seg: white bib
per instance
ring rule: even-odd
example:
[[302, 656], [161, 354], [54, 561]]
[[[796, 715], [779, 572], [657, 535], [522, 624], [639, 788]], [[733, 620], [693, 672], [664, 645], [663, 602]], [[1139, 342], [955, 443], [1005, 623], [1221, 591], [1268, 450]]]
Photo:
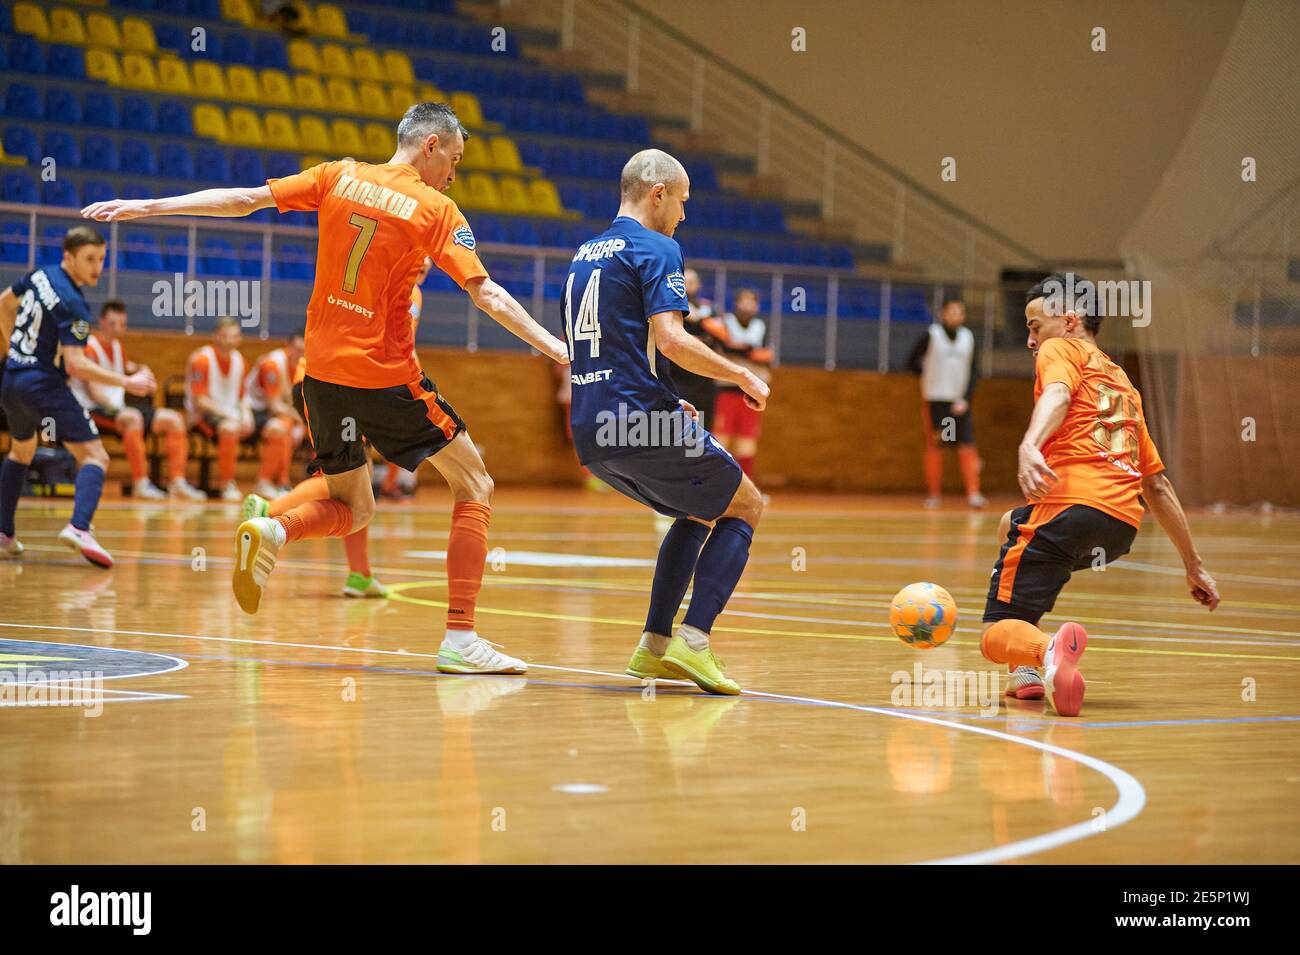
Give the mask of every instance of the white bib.
[[965, 326], [959, 327], [955, 340], [951, 339], [941, 324], [933, 323], [929, 330], [929, 342], [922, 368], [922, 384], [923, 396], [926, 401], [949, 402], [963, 399], [969, 382], [974, 349], [974, 334]]

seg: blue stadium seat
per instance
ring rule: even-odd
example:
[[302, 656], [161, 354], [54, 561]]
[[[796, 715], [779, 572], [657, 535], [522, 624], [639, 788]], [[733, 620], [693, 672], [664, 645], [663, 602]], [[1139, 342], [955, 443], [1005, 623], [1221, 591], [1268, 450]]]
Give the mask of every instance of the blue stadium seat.
[[293, 155], [282, 153], [270, 153], [265, 156], [264, 163], [265, 178], [282, 178], [296, 174], [300, 168], [300, 160]]
[[9, 264], [23, 264], [27, 262], [29, 239], [28, 225], [24, 222], [7, 222], [0, 229], [0, 261]]
[[85, 96], [83, 102], [83, 114], [85, 123], [108, 128], [117, 128], [120, 124], [119, 112], [115, 98], [106, 93], [94, 92], [88, 92]]
[[143, 132], [154, 132], [157, 128], [157, 120], [152, 102], [142, 97], [134, 96], [125, 96], [121, 102], [121, 128], [131, 130]]
[[84, 205], [89, 205], [93, 203], [110, 200], [116, 197], [116, 190], [106, 180], [92, 179], [84, 182], [81, 191], [81, 195]]
[[80, 153], [76, 141], [71, 134], [62, 130], [52, 130], [45, 133], [42, 145], [43, 157], [49, 157], [55, 159], [56, 169], [61, 166], [65, 169], [74, 169], [80, 165]]
[[160, 174], [166, 177], [189, 180], [194, 179], [194, 169], [193, 158], [188, 146], [180, 143], [170, 142], [164, 142], [160, 148]]
[[538, 244], [539, 237], [534, 223], [527, 219], [507, 219], [505, 223], [505, 231], [506, 241], [515, 244], [532, 246]]
[[188, 268], [188, 241], [186, 236], [182, 234], [167, 235], [163, 245], [163, 270], [168, 273], [187, 272]]
[[101, 171], [116, 172], [118, 168], [118, 160], [116, 147], [113, 141], [106, 136], [99, 134], [92, 134], [85, 137], [82, 142], [82, 164], [84, 168]]
[[119, 242], [119, 268], [135, 271], [161, 273], [164, 269], [164, 260], [157, 241], [153, 236], [146, 234], [131, 234]]
[[41, 232], [36, 253], [36, 260], [38, 265], [54, 264], [60, 262], [62, 257], [62, 244], [68, 229], [75, 224], [72, 220], [64, 220], [62, 225], [47, 225]]
[[232, 178], [235, 182], [253, 184], [260, 183], [267, 179], [260, 154], [256, 151], [245, 149], [234, 149], [231, 156], [231, 172]]
[[554, 220], [540, 220], [537, 224], [538, 240], [541, 245], [547, 247], [563, 247], [565, 240], [564, 224]]
[[565, 208], [580, 211], [586, 214], [586, 192], [583, 187], [579, 185], [566, 183], [559, 186], [559, 190], [561, 201]]
[[308, 281], [312, 279], [314, 271], [314, 259], [303, 245], [284, 243], [272, 263], [272, 277], [276, 278], [295, 281]]
[[220, 0], [188, 0], [190, 14], [196, 17], [211, 19], [218, 19], [221, 17]]
[[262, 243], [249, 241], [242, 244], [239, 257], [239, 274], [245, 278], [260, 278], [262, 274]]
[[[346, 19], [349, 31], [367, 36], [372, 36], [375, 20], [371, 14], [363, 10], [350, 8], [345, 11]], [[387, 42], [393, 42], [400, 34], [387, 34]]]
[[35, 87], [25, 83], [11, 83], [6, 90], [4, 100], [4, 112], [7, 117], [29, 119], [39, 119], [42, 114], [39, 93]]
[[150, 145], [142, 140], [127, 138], [122, 140], [121, 144], [119, 168], [121, 172], [144, 176], [155, 175], [157, 170], [154, 152]]
[[148, 186], [139, 181], [128, 181], [121, 187], [121, 197], [127, 199], [144, 199], [153, 198], [157, 193]]
[[473, 226], [477, 241], [494, 242], [506, 242], [502, 220], [496, 216], [488, 214], [481, 214], [476, 216]]
[[842, 269], [851, 269], [855, 266], [853, 254], [849, 247], [842, 245], [834, 245], [830, 247], [828, 255], [829, 263], [832, 267]]
[[177, 51], [189, 45], [190, 39], [190, 33], [174, 23], [162, 21], [152, 21], [156, 41], [160, 50]]
[[24, 126], [6, 126], [2, 140], [5, 153], [12, 156], [23, 156], [27, 159], [28, 163], [37, 164], [40, 158], [40, 153], [35, 136], [30, 129]]
[[[0, 71], [9, 71], [9, 59], [7, 51], [4, 46], [0, 46]], [[4, 9], [4, 13], [7, 14], [7, 8], [0, 8], [0, 9]], [[5, 28], [4, 32], [8, 32], [8, 28]]]
[[188, 59], [197, 59], [210, 60], [214, 62], [220, 62], [222, 57], [222, 44], [220, 36], [211, 30], [207, 30], [204, 36], [204, 50], [194, 50], [192, 41], [183, 43], [179, 51], [182, 56]]
[[[153, 11], [156, 7], [156, 0], [116, 0], [116, 5], [131, 9], [145, 11]], [[175, 0], [176, 7], [180, 8], [178, 12], [186, 12], [186, 8], [183, 7], [182, 0]]]
[[44, 116], [47, 121], [61, 123], [71, 126], [80, 124], [82, 120], [81, 104], [75, 95], [67, 88], [55, 86], [47, 87], [45, 95], [45, 109]]
[[230, 179], [228, 161], [225, 150], [218, 147], [206, 145], [201, 145], [196, 148], [194, 155], [195, 177], [197, 181], [207, 183], [225, 183]]
[[82, 207], [77, 189], [71, 181], [65, 178], [58, 178], [42, 183], [42, 203], [46, 205], [76, 208]]
[[15, 71], [37, 74], [44, 74], [46, 70], [46, 56], [42, 44], [32, 36], [24, 35], [19, 35], [11, 38], [8, 47], [8, 68]]
[[227, 240], [219, 238], [208, 238], [200, 241], [197, 274], [224, 277], [239, 277], [239, 265], [233, 244]]
[[2, 194], [5, 202], [28, 204], [39, 204], [39, 196], [36, 185], [36, 180], [28, 174], [19, 172], [12, 172], [4, 174]]
[[80, 80], [85, 78], [85, 67], [84, 54], [81, 48], [59, 44], [51, 44], [48, 48], [46, 70], [47, 74], [59, 78]]
[[254, 47], [252, 41], [246, 33], [231, 33], [226, 35], [222, 42], [221, 59], [227, 63], [234, 63], [252, 66], [256, 65], [256, 59]]
[[255, 49], [255, 63], [260, 68], [273, 68], [288, 71], [290, 67], [287, 52], [287, 48], [283, 38], [272, 35], [258, 38]]
[[191, 106], [187, 101], [167, 100], [159, 103], [158, 114], [158, 132], [178, 136], [189, 137], [193, 136]]
[[[372, 24], [373, 33], [369, 30], [357, 30], [369, 36], [373, 36], [388, 42], [410, 42], [410, 37], [408, 33], [408, 20], [414, 20], [414, 18], [405, 18], [392, 14], [385, 14], [377, 15]], [[355, 29], [351, 25], [353, 13], [347, 13], [350, 28]]]

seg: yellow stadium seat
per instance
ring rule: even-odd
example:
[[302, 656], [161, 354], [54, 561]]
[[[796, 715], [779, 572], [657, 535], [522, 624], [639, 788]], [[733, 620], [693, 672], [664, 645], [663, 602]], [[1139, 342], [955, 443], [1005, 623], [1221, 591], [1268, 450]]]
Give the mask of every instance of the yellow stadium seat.
[[325, 75], [351, 78], [354, 73], [352, 61], [344, 47], [334, 43], [325, 43], [319, 48], [320, 64], [320, 72]]
[[295, 2], [293, 5], [298, 14], [295, 26], [295, 32], [307, 35], [316, 35], [318, 31], [315, 17], [309, 4], [304, 2]]
[[122, 38], [124, 48], [146, 53], [154, 53], [158, 50], [156, 39], [151, 25], [146, 21], [138, 17], [125, 17], [122, 22]]
[[122, 76], [117, 57], [113, 51], [100, 47], [87, 48], [85, 60], [87, 76], [92, 79], [102, 80], [112, 85], [120, 85], [122, 81]]
[[225, 99], [228, 95], [224, 72], [219, 64], [208, 61], [198, 60], [193, 63], [192, 70], [192, 77], [195, 90], [202, 95], [218, 99]]
[[229, 133], [229, 140], [235, 144], [261, 147], [265, 142], [265, 136], [260, 119], [254, 111], [245, 107], [237, 107], [230, 110], [228, 115]]
[[164, 56], [158, 60], [158, 75], [160, 91], [184, 95], [192, 95], [193, 87], [188, 66], [185, 61], [173, 56]]
[[50, 42], [78, 45], [84, 45], [87, 41], [84, 24], [80, 14], [74, 10], [64, 7], [57, 7], [49, 12], [48, 38]]
[[363, 131], [366, 154], [375, 157], [381, 161], [389, 159], [396, 150], [396, 134], [389, 126], [377, 123], [367, 123]]
[[365, 147], [361, 133], [356, 124], [349, 120], [341, 119], [335, 119], [330, 124], [330, 138], [333, 144], [334, 151], [344, 156], [351, 156], [355, 158], [365, 153]]
[[323, 120], [315, 116], [304, 116], [298, 118], [299, 141], [303, 149], [324, 153], [330, 153], [334, 151], [328, 131]]
[[226, 78], [230, 99], [242, 102], [260, 102], [262, 97], [256, 74], [251, 67], [240, 64], [232, 64], [227, 67]]
[[389, 82], [397, 84], [409, 85], [415, 82], [415, 77], [410, 59], [406, 54], [398, 51], [389, 51], [384, 53], [382, 59], [383, 67]]
[[51, 32], [49, 22], [43, 9], [33, 3], [27, 2], [17, 2], [12, 9], [12, 17], [13, 27], [16, 32], [32, 35], [43, 41], [49, 41]]
[[490, 146], [493, 168], [499, 171], [517, 173], [523, 170], [523, 165], [516, 144], [507, 136], [496, 136], [491, 139]]
[[556, 188], [549, 180], [535, 179], [529, 185], [529, 197], [534, 212], [539, 215], [552, 216], [564, 216], [564, 210]]
[[308, 74], [298, 74], [293, 77], [293, 91], [296, 105], [306, 109], [323, 110], [327, 108], [327, 103], [324, 88], [316, 76]]
[[409, 107], [417, 102], [415, 92], [411, 87], [392, 86], [387, 89], [387, 96], [388, 108], [385, 114], [391, 117], [401, 117]]
[[472, 200], [475, 207], [491, 211], [500, 211], [503, 207], [501, 196], [496, 184], [492, 177], [487, 173], [466, 173], [466, 189]]
[[9, 166], [25, 166], [27, 161], [25, 156], [10, 156], [6, 155], [2, 145], [0, 145], [0, 165]]
[[377, 54], [373, 50], [363, 47], [355, 47], [352, 53], [352, 64], [353, 76], [359, 80], [369, 80], [380, 82], [386, 79], [385, 72]]
[[360, 113], [367, 116], [384, 117], [389, 116], [389, 103], [383, 87], [376, 83], [370, 82], [360, 82], [355, 86]]
[[89, 42], [117, 49], [123, 47], [122, 36], [116, 19], [112, 16], [103, 12], [95, 11], [87, 14], [85, 19], [86, 31]]
[[464, 208], [475, 208], [473, 197], [469, 195], [467, 188], [466, 189], [464, 178], [460, 176], [445, 190], [444, 194], [455, 202], [457, 206]]
[[300, 147], [298, 132], [290, 115], [280, 111], [268, 111], [264, 117], [264, 122], [266, 145], [270, 148], [289, 151], [298, 151]]
[[321, 36], [340, 39], [347, 39], [350, 35], [345, 15], [341, 9], [332, 4], [320, 4], [315, 9], [315, 33]]
[[326, 97], [331, 111], [357, 115], [360, 111], [355, 89], [349, 80], [336, 77], [326, 80]]
[[297, 38], [289, 40], [288, 47], [288, 53], [290, 65], [293, 70], [311, 73], [321, 73], [321, 65], [315, 45], [306, 39]]
[[193, 125], [196, 136], [214, 139], [220, 142], [226, 142], [229, 138], [229, 131], [224, 114], [220, 108], [207, 102], [195, 105], [193, 113]]
[[472, 137], [465, 142], [465, 147], [461, 162], [462, 167], [471, 170], [488, 170], [492, 168], [492, 156], [489, 148], [483, 137]]
[[146, 90], [157, 90], [159, 86], [158, 76], [152, 58], [144, 54], [136, 52], [125, 52], [121, 56], [122, 85], [130, 88]]
[[268, 68], [260, 71], [259, 78], [263, 102], [270, 104], [287, 106], [295, 105], [294, 93], [288, 75], [281, 70]]
[[425, 82], [417, 83], [415, 91], [417, 99], [413, 102], [447, 102], [448, 98], [444, 92], [432, 84]]
[[526, 214], [533, 212], [532, 205], [527, 188], [519, 177], [511, 175], [504, 175], [497, 178], [498, 187], [501, 197], [502, 207], [506, 212]]
[[451, 94], [450, 104], [462, 124], [468, 129], [483, 128], [485, 124], [478, 99], [474, 94], [465, 92], [456, 92]]
[[302, 156], [300, 169], [305, 170], [311, 168], [327, 161], [323, 156], [313, 154]]
[[239, 23], [248, 26], [254, 25], [255, 17], [249, 0], [221, 0], [220, 11], [222, 19]]

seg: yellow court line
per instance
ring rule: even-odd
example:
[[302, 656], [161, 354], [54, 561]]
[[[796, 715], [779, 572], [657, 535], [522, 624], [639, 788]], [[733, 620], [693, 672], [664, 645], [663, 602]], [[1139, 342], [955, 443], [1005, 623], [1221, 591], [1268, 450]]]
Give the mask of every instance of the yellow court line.
[[[533, 611], [498, 609], [479, 606], [475, 612], [494, 615], [635, 627], [641, 628], [644, 621]], [[750, 635], [809, 637], [842, 640], [893, 642], [898, 638], [891, 636], [877, 636], [866, 634], [837, 634], [814, 631], [765, 629], [761, 628], [715, 626], [713, 630]], [[1262, 654], [1101, 647], [1093, 646], [1093, 652], [1135, 653], [1139, 654], [1237, 659], [1258, 659], [1300, 662], [1300, 656], [1278, 656]], [[405, 595], [405, 590], [438, 585], [432, 582], [414, 581], [388, 585], [389, 597], [403, 602], [439, 608], [447, 608], [447, 602]]]

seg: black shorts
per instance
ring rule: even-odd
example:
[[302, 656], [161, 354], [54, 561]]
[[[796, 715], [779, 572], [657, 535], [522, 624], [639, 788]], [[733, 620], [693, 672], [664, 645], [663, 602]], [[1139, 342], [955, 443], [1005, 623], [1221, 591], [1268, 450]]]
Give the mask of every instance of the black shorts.
[[972, 414], [969, 405], [966, 412], [958, 417], [952, 413], [952, 402], [931, 401], [927, 403], [931, 430], [940, 444], [955, 445], [969, 445], [974, 443]]
[[376, 389], [366, 389], [323, 382], [307, 376], [302, 383], [304, 416], [317, 458], [325, 474], [340, 474], [362, 466], [366, 463], [365, 438], [390, 462], [414, 472], [421, 462], [443, 448], [465, 429], [465, 425], [450, 405], [437, 394], [435, 384], [423, 374], [420, 379], [405, 385]]
[[[95, 405], [90, 409], [93, 420], [100, 431], [121, 436], [116, 421], [116, 416], [122, 409], [113, 409]], [[143, 419], [143, 432], [147, 435], [151, 433], [156, 409], [152, 402], [146, 401], [137, 403], [130, 400], [132, 396], [128, 396], [125, 407], [131, 407], [139, 411]]]
[[9, 432], [15, 441], [25, 441], [40, 433], [42, 437], [61, 443], [87, 443], [99, 439], [99, 433], [88, 409], [84, 408], [71, 391], [62, 375], [35, 368], [8, 369], [0, 389], [0, 403], [6, 415]]
[[983, 619], [984, 624], [1006, 619], [1018, 619], [1037, 625], [1041, 617], [1053, 609], [1056, 598], [1075, 570], [1093, 568], [1100, 570], [1128, 553], [1137, 533], [1137, 527], [1087, 505], [1038, 504], [1026, 505], [1011, 512], [1011, 526], [993, 571]]
[[[305, 421], [305, 407], [303, 399], [303, 386], [301, 381], [293, 384], [291, 390], [293, 407]], [[319, 458], [315, 453], [313, 448], [313, 454], [306, 466], [306, 475], [311, 476], [321, 471], [322, 467]]]

